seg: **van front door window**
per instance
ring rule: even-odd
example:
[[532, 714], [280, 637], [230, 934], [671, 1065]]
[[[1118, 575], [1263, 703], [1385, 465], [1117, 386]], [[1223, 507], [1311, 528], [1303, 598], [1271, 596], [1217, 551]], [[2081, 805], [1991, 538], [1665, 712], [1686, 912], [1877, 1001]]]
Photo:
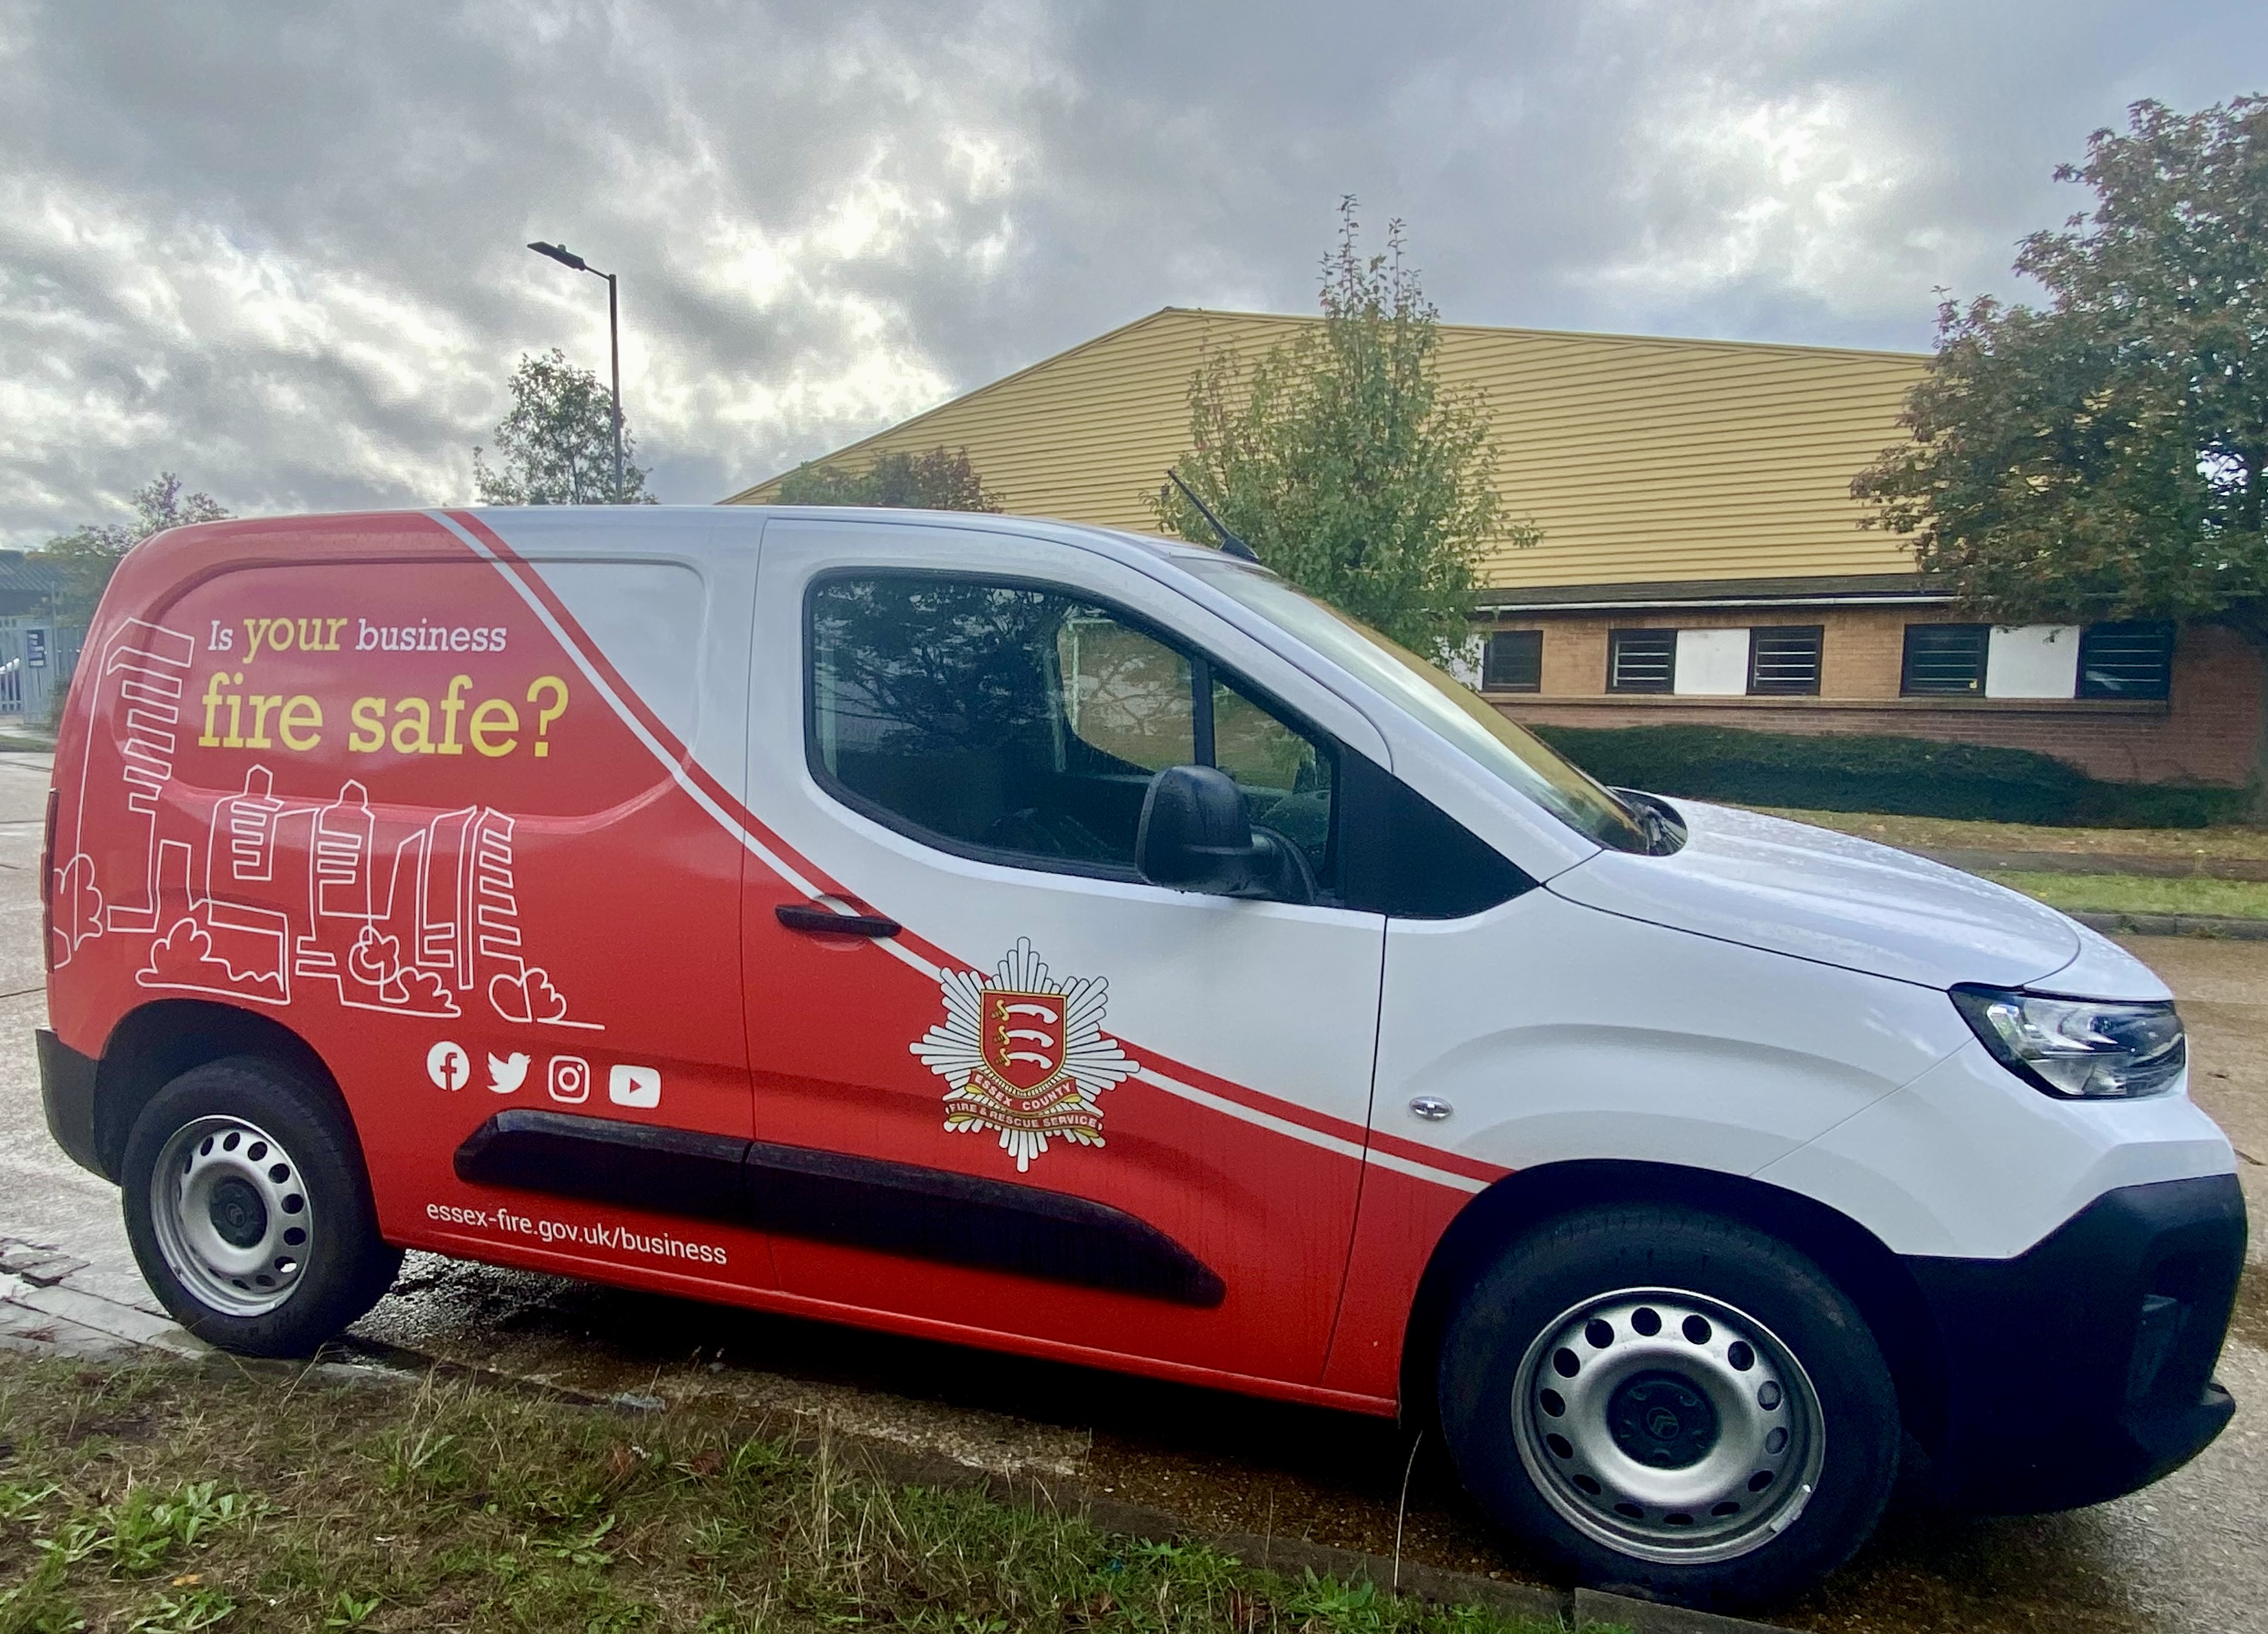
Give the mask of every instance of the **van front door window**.
[[824, 580], [810, 596], [812, 753], [815, 772], [865, 813], [932, 843], [1024, 866], [1132, 876], [1136, 833], [1151, 777], [1169, 765], [1218, 765], [1244, 792], [1252, 819], [1300, 847], [1321, 879], [1329, 866], [1333, 766], [1330, 753], [1197, 657], [1108, 608], [1065, 591], [919, 574], [875, 574]]

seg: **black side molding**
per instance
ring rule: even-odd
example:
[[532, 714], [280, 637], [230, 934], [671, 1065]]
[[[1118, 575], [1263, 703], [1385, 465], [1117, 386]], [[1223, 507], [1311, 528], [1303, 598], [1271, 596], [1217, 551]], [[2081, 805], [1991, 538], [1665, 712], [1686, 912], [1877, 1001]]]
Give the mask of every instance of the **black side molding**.
[[541, 1110], [512, 1108], [492, 1116], [460, 1147], [453, 1164], [459, 1179], [671, 1215], [739, 1224], [780, 1234], [1210, 1308], [1221, 1304], [1226, 1291], [1220, 1277], [1177, 1241], [1128, 1212], [1085, 1198], [929, 1167]]
[[1219, 1305], [1226, 1291], [1220, 1278], [1175, 1240], [1126, 1211], [1085, 1198], [954, 1172], [793, 1147], [752, 1142], [746, 1160], [750, 1222], [768, 1231], [1064, 1283], [1132, 1293], [1203, 1308]]
[[743, 1163], [749, 1143], [745, 1140], [624, 1121], [570, 1115], [534, 1109], [509, 1109], [492, 1116], [461, 1143], [453, 1158], [455, 1173], [468, 1183], [503, 1187], [681, 1216], [745, 1224]]

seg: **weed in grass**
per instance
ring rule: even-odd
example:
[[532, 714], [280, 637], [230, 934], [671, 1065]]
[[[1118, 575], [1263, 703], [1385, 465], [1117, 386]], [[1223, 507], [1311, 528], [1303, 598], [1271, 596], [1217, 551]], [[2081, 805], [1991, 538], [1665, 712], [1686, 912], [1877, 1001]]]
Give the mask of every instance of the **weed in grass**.
[[348, 1590], [341, 1590], [335, 1597], [321, 1626], [325, 1630], [357, 1629], [361, 1627], [383, 1602], [383, 1596], [374, 1593], [360, 1597]]
[[118, 1571], [144, 1575], [165, 1564], [177, 1549], [193, 1549], [212, 1529], [244, 1519], [252, 1507], [240, 1494], [216, 1494], [216, 1482], [209, 1481], [183, 1487], [171, 1497], [153, 1498], [146, 1489], [136, 1489], [122, 1505], [107, 1513], [107, 1534], [100, 1544]]
[[0, 1592], [0, 1634], [66, 1634], [86, 1626], [77, 1601], [65, 1591], [66, 1565], [55, 1556], [44, 1553], [38, 1556], [30, 1571], [20, 1583]]
[[189, 1634], [215, 1626], [232, 1616], [238, 1604], [232, 1596], [217, 1588], [195, 1587], [176, 1594], [159, 1593], [152, 1608], [127, 1624], [128, 1634]]
[[33, 1546], [66, 1568], [91, 1559], [106, 1558], [113, 1571], [129, 1575], [145, 1575], [166, 1564], [178, 1549], [192, 1549], [212, 1529], [246, 1518], [252, 1507], [239, 1494], [216, 1494], [213, 1481], [183, 1487], [169, 1497], [156, 1497], [145, 1488], [134, 1489], [122, 1504], [102, 1505], [87, 1517], [65, 1522], [50, 1534], [34, 1534]]
[[64, 1524], [53, 1534], [35, 1536], [33, 1542], [36, 1548], [62, 1566], [68, 1567], [91, 1558], [99, 1552], [110, 1534], [96, 1521], [74, 1521]]
[[45, 1500], [55, 1495], [61, 1490], [56, 1483], [50, 1482], [36, 1487], [0, 1483], [0, 1523], [22, 1521], [36, 1524], [39, 1519], [38, 1508]]
[[389, 1431], [379, 1438], [379, 1460], [387, 1484], [394, 1490], [422, 1496], [433, 1496], [461, 1488], [471, 1474], [471, 1463], [453, 1436], [428, 1426]]
[[584, 1538], [556, 1542], [537, 1542], [532, 1545], [533, 1552], [541, 1557], [564, 1561], [579, 1567], [603, 1568], [612, 1563], [613, 1555], [598, 1545], [613, 1530], [621, 1517], [609, 1513]]
[[1285, 1607], [1287, 1613], [1304, 1621], [1310, 1618], [1323, 1620], [1336, 1627], [1350, 1629], [1375, 1627], [1382, 1622], [1379, 1610], [1379, 1595], [1376, 1584], [1366, 1581], [1355, 1584], [1317, 1579], [1310, 1570]]

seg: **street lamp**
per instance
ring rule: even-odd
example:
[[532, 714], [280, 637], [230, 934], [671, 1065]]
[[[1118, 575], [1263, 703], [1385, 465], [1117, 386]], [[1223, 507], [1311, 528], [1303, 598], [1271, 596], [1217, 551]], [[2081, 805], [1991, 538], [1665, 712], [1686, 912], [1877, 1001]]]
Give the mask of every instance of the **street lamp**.
[[528, 243], [527, 248], [568, 268], [603, 278], [608, 283], [612, 374], [612, 420], [615, 500], [619, 503], [623, 494], [623, 461], [620, 382], [617, 282], [615, 274], [598, 271], [563, 245], [538, 241]]

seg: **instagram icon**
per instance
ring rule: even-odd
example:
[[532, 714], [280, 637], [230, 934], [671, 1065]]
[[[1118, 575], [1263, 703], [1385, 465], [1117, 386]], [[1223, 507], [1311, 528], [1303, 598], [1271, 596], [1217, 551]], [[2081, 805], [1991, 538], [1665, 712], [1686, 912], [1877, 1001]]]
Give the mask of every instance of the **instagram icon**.
[[549, 1066], [549, 1093], [555, 1101], [570, 1104], [580, 1103], [587, 1098], [590, 1088], [590, 1067], [584, 1058], [569, 1055], [556, 1055], [550, 1059]]

